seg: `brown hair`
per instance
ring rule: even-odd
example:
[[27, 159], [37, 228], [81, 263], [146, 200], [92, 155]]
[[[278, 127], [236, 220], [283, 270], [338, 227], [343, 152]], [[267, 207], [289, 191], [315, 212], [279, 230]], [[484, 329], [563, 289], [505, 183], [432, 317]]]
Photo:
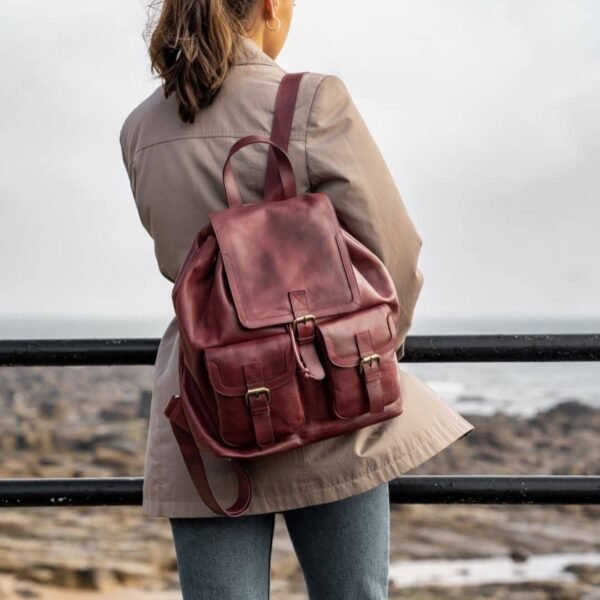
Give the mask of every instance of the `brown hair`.
[[[193, 123], [197, 112], [204, 106], [211, 104], [218, 92], [234, 59], [242, 49], [240, 36], [244, 34], [243, 22], [250, 14], [258, 0], [163, 0], [149, 4], [150, 13], [160, 10], [157, 22], [152, 32], [148, 49], [151, 61], [151, 72], [156, 71], [163, 80], [163, 89], [166, 99], [174, 92], [178, 102], [178, 114], [184, 122]], [[143, 38], [152, 30], [151, 16]]]

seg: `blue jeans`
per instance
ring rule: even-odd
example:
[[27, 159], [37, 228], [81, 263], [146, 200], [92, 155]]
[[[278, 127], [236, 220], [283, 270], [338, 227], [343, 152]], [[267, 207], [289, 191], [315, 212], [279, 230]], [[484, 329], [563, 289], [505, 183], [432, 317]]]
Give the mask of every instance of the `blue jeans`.
[[[292, 542], [306, 582], [310, 600], [384, 600], [388, 598], [389, 541], [389, 485], [385, 483], [370, 490], [344, 499], [282, 512]], [[196, 518], [170, 518], [177, 558], [180, 582], [184, 600], [269, 600], [270, 568], [275, 512], [234, 518], [226, 517]]]

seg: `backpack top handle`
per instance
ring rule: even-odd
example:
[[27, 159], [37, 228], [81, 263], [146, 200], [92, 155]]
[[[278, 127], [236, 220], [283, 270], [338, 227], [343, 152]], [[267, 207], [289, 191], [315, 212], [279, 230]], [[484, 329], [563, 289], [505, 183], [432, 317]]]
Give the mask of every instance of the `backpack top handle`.
[[245, 146], [257, 143], [267, 143], [275, 150], [277, 172], [283, 188], [283, 195], [282, 199], [292, 198], [296, 196], [296, 185], [295, 176], [291, 162], [286, 151], [273, 141], [267, 137], [256, 135], [249, 135], [240, 139], [233, 144], [226, 159], [223, 170], [223, 179], [225, 190], [226, 199], [230, 208], [238, 207], [242, 207], [242, 201], [237, 183], [236, 183], [230, 160], [234, 154]]

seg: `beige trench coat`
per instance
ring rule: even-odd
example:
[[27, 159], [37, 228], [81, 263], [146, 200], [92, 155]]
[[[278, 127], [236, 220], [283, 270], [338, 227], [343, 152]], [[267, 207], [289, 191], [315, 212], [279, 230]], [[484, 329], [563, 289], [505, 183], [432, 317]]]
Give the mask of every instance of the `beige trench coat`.
[[[247, 57], [237, 60], [212, 105], [203, 109], [192, 125], [180, 121], [174, 96], [165, 99], [160, 86], [128, 114], [120, 133], [122, 155], [141, 222], [152, 238], [161, 275], [174, 282], [197, 231], [208, 223], [208, 211], [226, 208], [222, 179], [223, 162], [232, 144], [239, 138], [251, 134], [269, 136], [277, 86], [285, 71], [251, 40], [243, 39]], [[329, 194], [342, 225], [382, 259], [395, 281], [402, 311], [397, 348], [398, 359], [404, 356], [403, 345], [424, 279], [416, 264], [422, 242], [406, 210], [386, 164], [343, 82], [337, 76], [310, 72], [301, 81], [289, 146], [299, 193], [319, 190]], [[351, 433], [278, 454], [252, 460], [248, 465], [253, 484], [253, 499], [246, 514], [281, 511], [341, 499], [370, 489], [415, 468], [475, 428], [415, 375], [399, 370], [404, 391], [404, 413], [398, 417]], [[171, 396], [179, 391], [177, 375], [178, 328], [175, 316], [162, 336], [156, 360], [143, 484], [143, 514], [158, 517], [216, 517], [201, 500], [189, 475], [164, 410]], [[246, 148], [231, 158], [244, 202], [260, 201], [267, 157], [267, 145], [257, 144]], [[237, 495], [236, 479], [231, 467], [224, 459], [202, 452], [214, 491], [227, 506]]]

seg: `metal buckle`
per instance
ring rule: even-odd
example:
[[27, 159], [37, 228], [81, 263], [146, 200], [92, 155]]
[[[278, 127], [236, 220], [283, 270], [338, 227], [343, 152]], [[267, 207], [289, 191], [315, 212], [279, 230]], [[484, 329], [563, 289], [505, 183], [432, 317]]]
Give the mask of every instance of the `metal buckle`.
[[300, 320], [304, 324], [309, 319], [313, 321], [314, 324], [316, 320], [316, 319], [314, 315], [310, 314], [307, 314], [293, 319], [292, 323], [294, 332], [297, 336], [298, 335], [298, 331], [297, 324]]
[[267, 403], [269, 403], [270, 405], [271, 397], [270, 389], [266, 387], [260, 387], [254, 388], [249, 390], [245, 392], [245, 402], [248, 407], [249, 405], [249, 395], [258, 395], [261, 393], [267, 393]]
[[371, 366], [373, 360], [376, 360], [378, 365], [380, 364], [380, 355], [375, 353], [372, 354], [367, 356], [363, 358], [361, 358], [361, 360], [359, 364], [359, 372], [362, 374], [364, 371], [364, 366], [368, 361], [369, 366]]

